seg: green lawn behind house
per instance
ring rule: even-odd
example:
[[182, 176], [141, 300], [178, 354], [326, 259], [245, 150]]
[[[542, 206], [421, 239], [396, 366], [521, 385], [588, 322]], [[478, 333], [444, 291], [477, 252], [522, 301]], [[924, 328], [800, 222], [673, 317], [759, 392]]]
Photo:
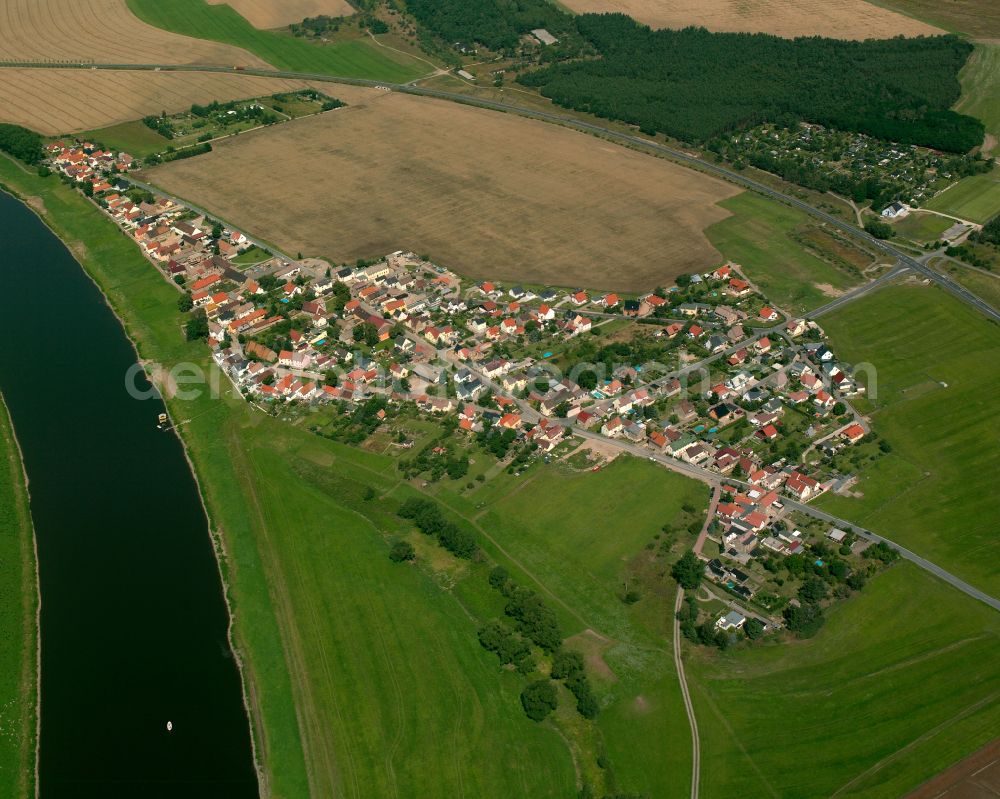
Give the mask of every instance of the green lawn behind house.
[[830, 300], [829, 289], [840, 293], [861, 281], [848, 271], [824, 260], [796, 239], [813, 224], [805, 213], [783, 205], [752, 192], [744, 193], [718, 203], [734, 215], [706, 228], [705, 232], [711, 243], [728, 259], [732, 259], [744, 267], [749, 278], [753, 280], [768, 297], [782, 307], [800, 313], [824, 304]]
[[33, 531], [23, 470], [6, 405], [0, 396], [0, 796], [25, 797], [34, 795], [37, 685], [37, 591]]
[[210, 5], [203, 0], [173, 0], [169, 4], [156, 0], [127, 0], [128, 7], [135, 15], [148, 24], [184, 35], [217, 41], [246, 49], [278, 69], [303, 72], [319, 73], [344, 77], [367, 78], [392, 82], [405, 82], [431, 71], [428, 65], [402, 53], [380, 47], [367, 37], [330, 44], [311, 43], [284, 33], [257, 29], [228, 5]]
[[[830, 512], [856, 521], [899, 542], [982, 589], [995, 594], [1000, 580], [1000, 539], [997, 535], [995, 476], [1000, 470], [1000, 420], [997, 415], [997, 397], [1000, 392], [1000, 329], [976, 311], [935, 288], [913, 285], [888, 287], [847, 306], [822, 321], [836, 354], [848, 362], [874, 364], [878, 397], [858, 404], [872, 410], [872, 427], [892, 445], [892, 453], [863, 470], [856, 489], [863, 497], [826, 496], [819, 503]], [[876, 387], [869, 376], [870, 392]]]

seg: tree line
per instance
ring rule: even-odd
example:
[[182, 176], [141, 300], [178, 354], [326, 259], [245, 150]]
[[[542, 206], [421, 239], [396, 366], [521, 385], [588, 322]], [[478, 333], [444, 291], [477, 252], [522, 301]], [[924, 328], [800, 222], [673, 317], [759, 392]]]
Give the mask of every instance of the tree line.
[[563, 638], [555, 612], [532, 590], [517, 584], [503, 567], [498, 566], [491, 569], [489, 583], [508, 600], [503, 612], [513, 622], [514, 630], [499, 620], [492, 620], [480, 630], [479, 639], [482, 646], [498, 655], [503, 664], [513, 664], [521, 673], [528, 674], [535, 670], [535, 661], [531, 655], [529, 642], [535, 644], [546, 654], [551, 656], [550, 679], [541, 679], [528, 684], [520, 697], [527, 716], [541, 722], [557, 705], [557, 693], [553, 680], [561, 680], [575, 698], [578, 712], [586, 719], [592, 719], [598, 714], [599, 706], [586, 674], [582, 655], [576, 651], [563, 649], [562, 644]]
[[855, 131], [906, 144], [915, 144], [961, 153], [982, 143], [985, 128], [980, 121], [949, 109], [960, 96], [959, 72], [974, 48], [954, 35], [880, 40], [848, 41], [815, 37], [786, 39], [768, 34], [712, 33], [702, 28], [652, 30], [623, 14], [583, 14], [574, 20], [581, 37], [600, 54], [600, 58], [558, 63], [519, 75], [519, 83], [540, 88], [543, 95], [563, 106], [638, 125], [646, 134], [662, 133], [690, 142], [702, 142], [730, 131], [769, 122], [803, 120], [846, 131]]

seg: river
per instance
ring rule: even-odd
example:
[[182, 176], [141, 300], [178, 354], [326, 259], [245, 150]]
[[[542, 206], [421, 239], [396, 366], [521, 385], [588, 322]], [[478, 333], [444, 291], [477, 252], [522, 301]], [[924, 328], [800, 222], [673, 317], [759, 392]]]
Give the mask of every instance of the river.
[[165, 409], [159, 399], [136, 401], [125, 390], [125, 374], [137, 356], [103, 297], [59, 239], [23, 204], [0, 191], [0, 273], [7, 297], [0, 312], [0, 382], [24, 456], [37, 541], [41, 600], [41, 710], [39, 776], [41, 799], [96, 797], [256, 797], [258, 789], [238, 670], [227, 640], [228, 617], [204, 511], [177, 435], [156, 429], [156, 415]]

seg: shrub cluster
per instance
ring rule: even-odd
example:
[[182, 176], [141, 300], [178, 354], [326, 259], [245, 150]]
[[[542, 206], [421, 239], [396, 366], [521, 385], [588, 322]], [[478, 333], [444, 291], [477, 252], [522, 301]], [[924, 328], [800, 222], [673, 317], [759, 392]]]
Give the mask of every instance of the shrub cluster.
[[440, 545], [458, 557], [470, 559], [478, 553], [479, 549], [473, 536], [453, 523], [445, 519], [436, 503], [430, 500], [415, 497], [407, 500], [401, 505], [397, 513], [400, 517], [412, 520], [422, 533], [436, 537]]

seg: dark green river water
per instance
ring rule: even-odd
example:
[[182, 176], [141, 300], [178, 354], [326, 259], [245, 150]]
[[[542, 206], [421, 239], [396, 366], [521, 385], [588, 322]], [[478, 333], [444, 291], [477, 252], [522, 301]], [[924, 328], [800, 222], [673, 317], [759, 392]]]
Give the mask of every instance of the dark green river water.
[[79, 264], [46, 226], [20, 202], [0, 191], [0, 276], [6, 289], [0, 320], [0, 381], [24, 455], [38, 547], [41, 602], [41, 698], [40, 781], [41, 797], [256, 797], [258, 790], [238, 671], [227, 641], [227, 614], [203, 508], [177, 436], [156, 429], [156, 415], [165, 409], [159, 399], [136, 401], [126, 391], [125, 374], [137, 358], [121, 326]]

